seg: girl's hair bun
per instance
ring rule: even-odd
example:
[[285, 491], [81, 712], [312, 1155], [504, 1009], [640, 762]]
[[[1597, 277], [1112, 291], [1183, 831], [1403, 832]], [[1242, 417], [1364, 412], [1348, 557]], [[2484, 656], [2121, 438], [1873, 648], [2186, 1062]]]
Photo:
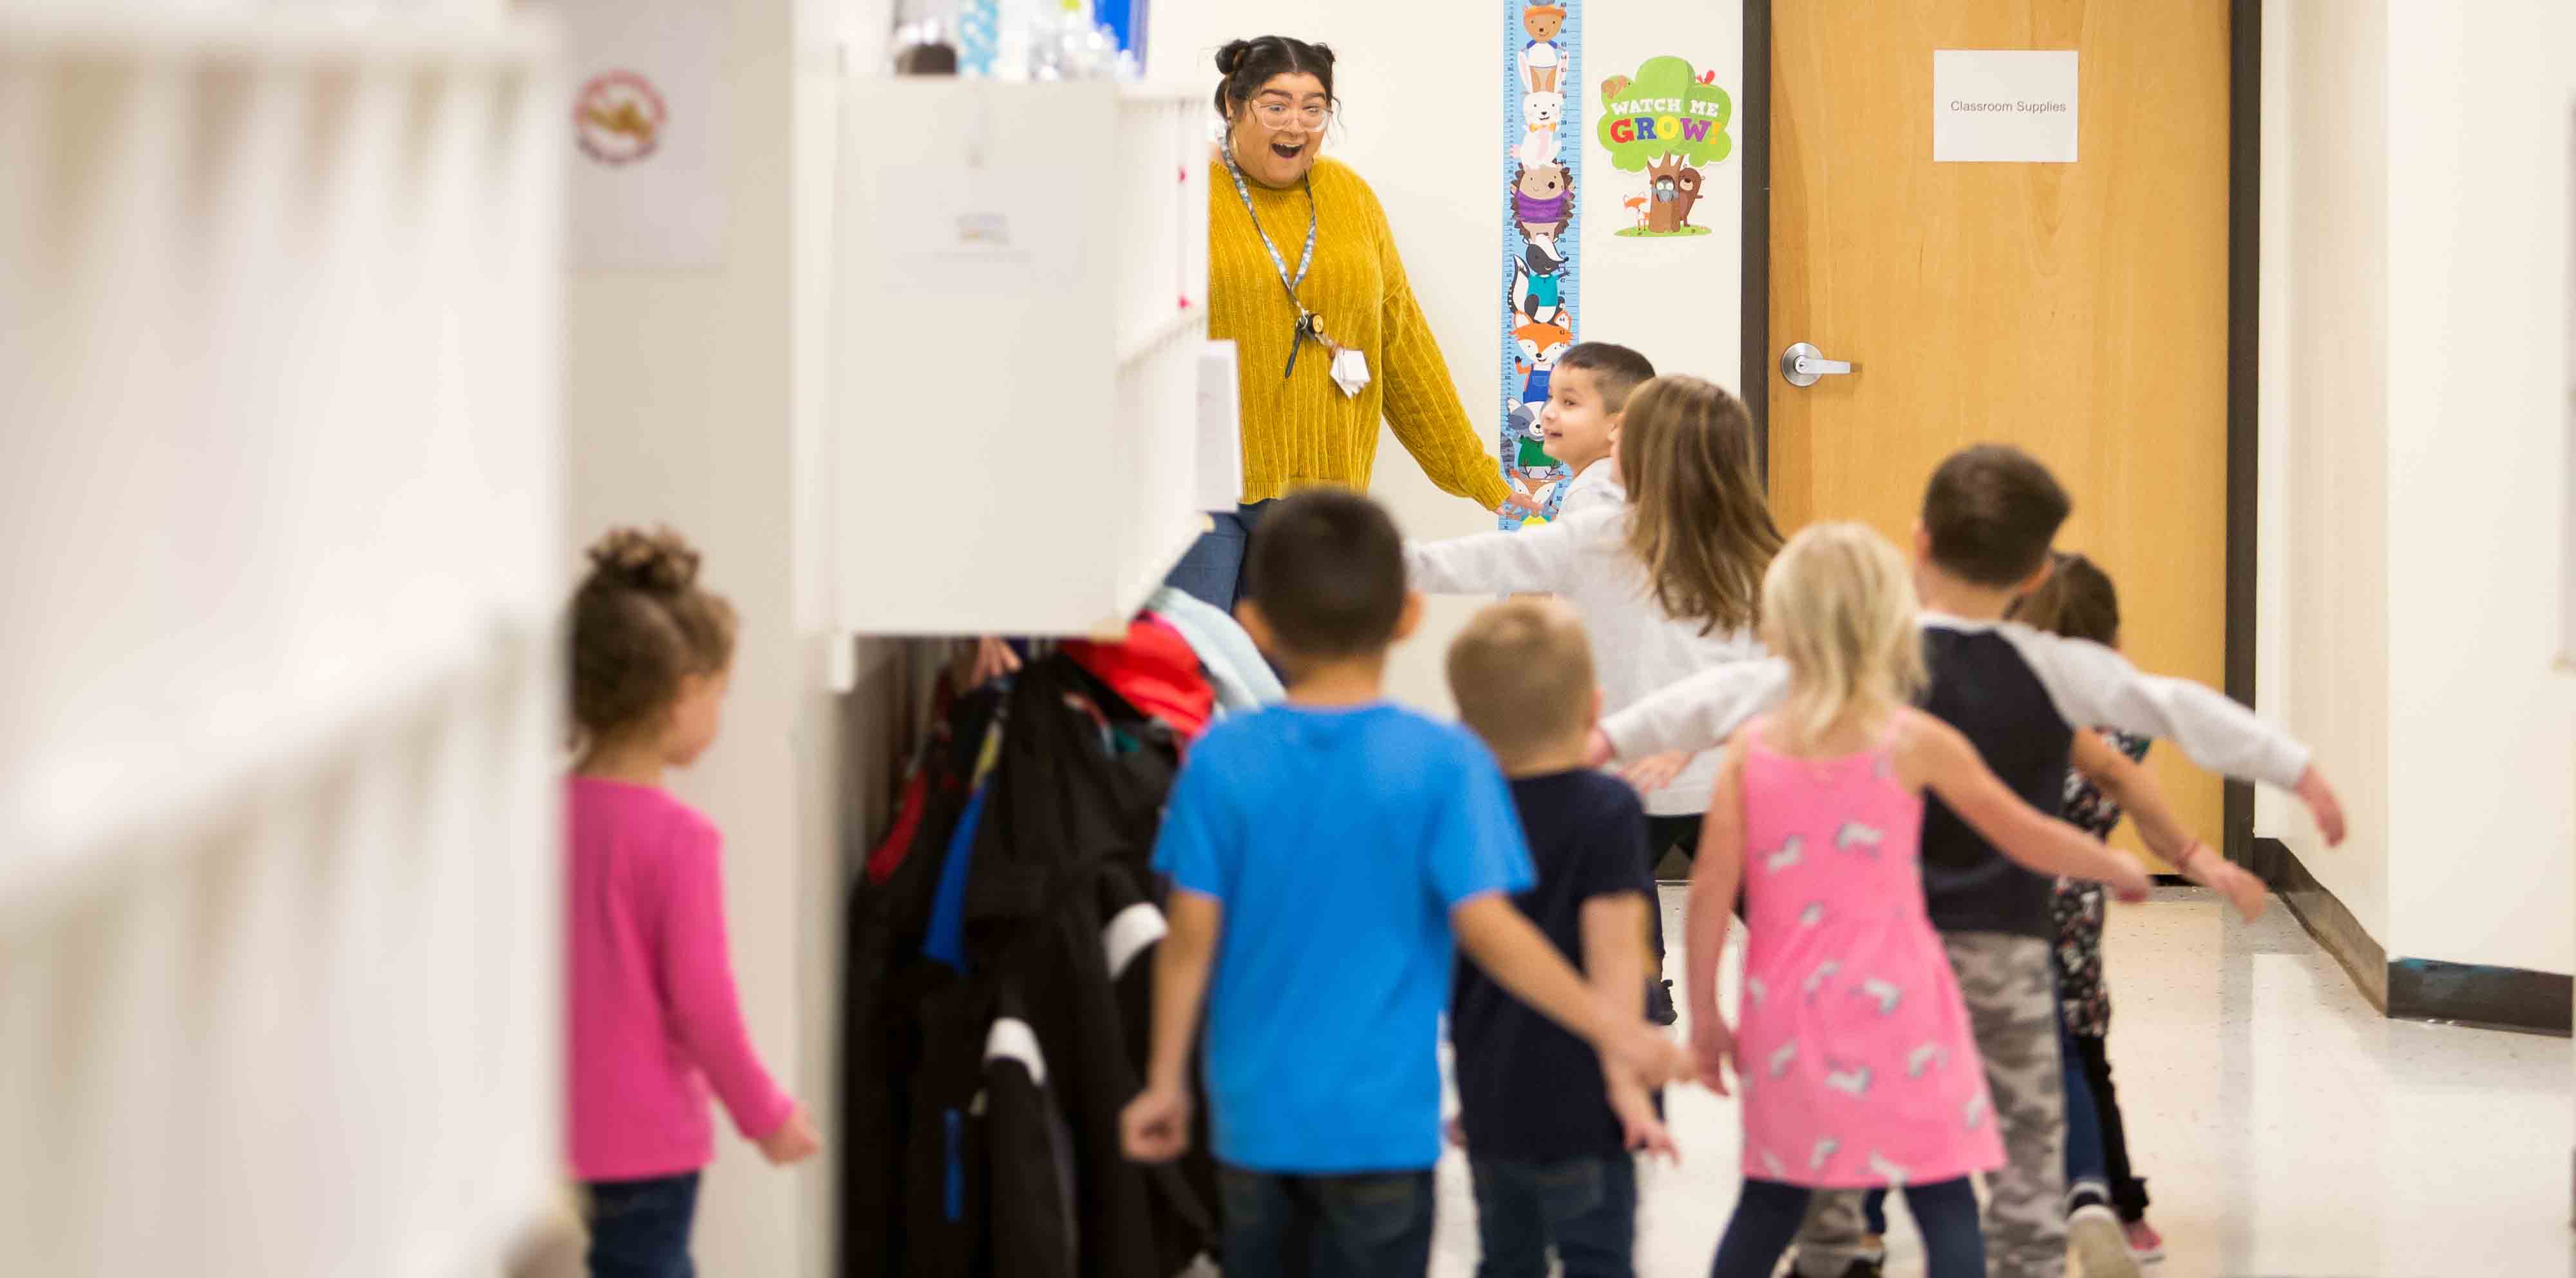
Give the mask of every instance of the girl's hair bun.
[[688, 590], [696, 582], [701, 556], [681, 535], [665, 526], [649, 531], [632, 528], [614, 528], [588, 548], [595, 577], [654, 594], [671, 595]]
[[1233, 76], [1241, 66], [1244, 58], [1252, 46], [1252, 41], [1238, 39], [1229, 42], [1219, 49], [1215, 56], [1216, 68], [1225, 76]]

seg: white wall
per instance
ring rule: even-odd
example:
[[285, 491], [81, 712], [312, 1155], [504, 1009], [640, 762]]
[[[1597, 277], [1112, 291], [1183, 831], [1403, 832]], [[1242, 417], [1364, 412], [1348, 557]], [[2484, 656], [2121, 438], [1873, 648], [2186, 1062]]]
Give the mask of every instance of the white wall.
[[2266, 4], [2263, 332], [2261, 389], [2264, 610], [2257, 629], [2273, 660], [2257, 673], [2260, 706], [2317, 747], [2319, 767], [2338, 784], [2351, 807], [2353, 836], [2343, 848], [2329, 851], [2294, 805], [2268, 792], [2261, 798], [2259, 832], [2281, 838], [2383, 945], [2388, 937], [2387, 370], [2387, 26], [2384, 6], [2331, 0]]
[[[1230, 39], [1277, 33], [1325, 42], [1336, 50], [1336, 91], [1344, 105], [1325, 151], [1352, 164], [1373, 186], [1385, 207], [1410, 278], [1488, 452], [1500, 422], [1499, 333], [1503, 197], [1499, 126], [1503, 10], [1485, 0], [1323, 0], [1270, 4], [1239, 0], [1195, 0], [1154, 10], [1149, 76], [1157, 80], [1215, 86], [1214, 51]], [[1724, 1], [1696, 6], [1586, 5], [1584, 54], [1585, 136], [1565, 139], [1585, 146], [1582, 337], [1634, 345], [1668, 371], [1689, 371], [1735, 386], [1739, 325], [1740, 159], [1728, 159], [1693, 215], [1715, 233], [1685, 242], [1622, 241], [1610, 235], [1639, 179], [1613, 170], [1589, 135], [1602, 77], [1632, 73], [1649, 56], [1671, 52], [1717, 70], [1730, 93], [1741, 83], [1741, 5]], [[1381, 440], [1372, 488], [1413, 538], [1438, 538], [1490, 530], [1492, 515], [1434, 488], [1389, 432]], [[1395, 696], [1445, 714], [1452, 710], [1441, 667], [1448, 641], [1485, 599], [1434, 599], [1423, 631], [1394, 655], [1388, 683]]]
[[2576, 967], [2569, 854], [2576, 809], [2566, 780], [2576, 768], [2576, 719], [2566, 686], [2548, 676], [2558, 595], [2542, 569], [2559, 528], [2565, 383], [2570, 16], [2546, 0], [2476, 6], [2475, 17], [2427, 0], [2289, 0], [2266, 5], [2263, 335], [2262, 706], [2311, 741], [2353, 810], [2355, 836], [2342, 850], [2326, 850], [2294, 806], [2268, 796], [2258, 808], [2258, 831], [2284, 839], [2390, 955], [2569, 972]]
[[2389, 584], [2390, 744], [2391, 954], [2566, 972], [2576, 969], [2570, 853], [2576, 842], [2576, 695], [2550, 671], [2559, 614], [2548, 554], [2560, 531], [2566, 387], [2570, 114], [2576, 107], [2576, 13], [2562, 0], [2489, 0], [2472, 6], [2412, 0], [2389, 7]]

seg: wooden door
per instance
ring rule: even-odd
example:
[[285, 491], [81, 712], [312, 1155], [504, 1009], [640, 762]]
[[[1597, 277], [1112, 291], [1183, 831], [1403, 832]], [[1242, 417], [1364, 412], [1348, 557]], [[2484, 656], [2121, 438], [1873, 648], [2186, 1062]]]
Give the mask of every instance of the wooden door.
[[[2225, 616], [2229, 9], [2224, 0], [2107, 4], [2052, 0], [2002, 5], [1986, 0], [1801, 0], [1772, 6], [1769, 442], [1773, 506], [1785, 530], [1822, 518], [1866, 520], [1907, 546], [1925, 482], [1942, 457], [1967, 444], [2001, 440], [2027, 449], [2051, 467], [2074, 497], [2075, 511], [2058, 544], [2093, 556], [2119, 584], [2126, 650], [2144, 669], [2222, 684]], [[2078, 160], [2073, 163], [1936, 163], [1933, 158], [1934, 50], [2078, 50]], [[2220, 844], [2220, 784], [2163, 747], [2152, 756], [2175, 810], [2212, 845]], [[1794, 388], [1775, 365], [1780, 348], [1803, 339], [1858, 372]]]

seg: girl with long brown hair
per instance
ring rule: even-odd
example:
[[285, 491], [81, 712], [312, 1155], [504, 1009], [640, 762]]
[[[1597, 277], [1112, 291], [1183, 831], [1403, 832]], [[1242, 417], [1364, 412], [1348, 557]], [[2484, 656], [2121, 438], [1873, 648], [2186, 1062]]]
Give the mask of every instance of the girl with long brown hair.
[[[1740, 399], [1702, 378], [1676, 375], [1629, 383], [1605, 372], [1600, 381], [1620, 476], [1619, 500], [1569, 508], [1556, 524], [1407, 547], [1413, 588], [1443, 594], [1553, 593], [1565, 597], [1582, 618], [1597, 658], [1606, 714], [1710, 666], [1763, 656], [1755, 636], [1763, 577], [1782, 544], [1753, 470], [1750, 415]], [[1715, 773], [1716, 754], [1650, 759], [1630, 770], [1648, 802], [1651, 861], [1674, 849], [1693, 856]], [[1658, 985], [1651, 1010], [1669, 1024], [1669, 991]], [[1559, 368], [1585, 368], [1587, 344], [1570, 350]], [[1623, 348], [1608, 348], [1627, 357], [1603, 363], [1652, 368]], [[1596, 464], [1577, 481], [1588, 486], [1607, 467]]]

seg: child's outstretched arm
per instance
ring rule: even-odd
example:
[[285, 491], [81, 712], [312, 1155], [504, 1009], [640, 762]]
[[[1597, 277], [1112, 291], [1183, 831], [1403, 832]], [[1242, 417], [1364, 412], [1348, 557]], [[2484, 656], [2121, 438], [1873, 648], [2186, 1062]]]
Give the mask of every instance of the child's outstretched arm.
[[1720, 1095], [1728, 1094], [1727, 1071], [1735, 1065], [1735, 1041], [1719, 1010], [1720, 960], [1742, 877], [1744, 842], [1742, 815], [1742, 757], [1740, 748], [1731, 745], [1725, 752], [1714, 788], [1690, 885], [1685, 923], [1686, 977], [1692, 1024], [1693, 1048], [1701, 1083]]
[[2148, 848], [2192, 881], [2216, 891], [2229, 900], [2249, 923], [2260, 916], [2268, 900], [2264, 885], [2251, 874], [2231, 864], [2188, 831], [2168, 808], [2153, 774], [2092, 731], [2080, 729], [2074, 737], [2073, 765], [2130, 814]]
[[1615, 1012], [1591, 991], [1540, 931], [1501, 892], [1484, 892], [1460, 902], [1451, 911], [1452, 926], [1461, 950], [1517, 999], [1600, 1050], [1606, 1066], [1632, 1073], [1643, 1086], [1656, 1087], [1690, 1075], [1689, 1056], [1643, 1019], [1641, 1002], [1627, 1012]]
[[1613, 539], [1601, 549], [1610, 554], [1618, 553], [1610, 516], [1595, 515], [1513, 532], [1487, 532], [1439, 542], [1408, 542], [1404, 552], [1409, 586], [1426, 594], [1563, 593], [1582, 567], [1586, 546], [1606, 535]]
[[2342, 842], [2346, 824], [2337, 794], [2313, 765], [2309, 748], [2228, 697], [2194, 682], [2140, 673], [2122, 654], [2100, 645], [2006, 624], [2000, 630], [2031, 665], [2067, 722], [2080, 728], [2109, 727], [2174, 741], [2192, 760], [2222, 775], [2266, 784], [2294, 793], [2307, 805], [2330, 846]]
[[[1606, 1013], [1620, 1022], [1642, 1021], [1647, 973], [1639, 938], [1645, 934], [1650, 900], [1637, 892], [1596, 895], [1583, 902], [1579, 916], [1585, 975], [1593, 996]], [[1612, 1061], [1603, 1061], [1610, 1105], [1621, 1121], [1627, 1146], [1678, 1161], [1678, 1150], [1661, 1119], [1655, 1113], [1648, 1089], [1631, 1071]]]
[[1908, 783], [1927, 788], [1982, 837], [2009, 858], [2037, 872], [2100, 881], [2126, 902], [2143, 901], [2151, 890], [2151, 881], [2137, 862], [2102, 845], [2075, 828], [2031, 806], [1997, 779], [1962, 733], [1922, 711], [1907, 710], [1907, 729], [1899, 734], [1895, 760]]
[[1595, 767], [1616, 758], [1636, 759], [1678, 751], [1692, 754], [1719, 745], [1756, 714], [1776, 706], [1786, 692], [1789, 677], [1786, 663], [1776, 657], [1716, 666], [1667, 687], [1604, 720], [1592, 738], [1590, 751]]
[[1195, 1041], [1214, 949], [1222, 925], [1222, 905], [1213, 897], [1175, 886], [1166, 905], [1168, 932], [1156, 949], [1150, 1055], [1145, 1089], [1126, 1106], [1121, 1119], [1122, 1144], [1129, 1159], [1148, 1163], [1164, 1163], [1188, 1151], [1193, 1106], [1187, 1073], [1192, 1046]]

